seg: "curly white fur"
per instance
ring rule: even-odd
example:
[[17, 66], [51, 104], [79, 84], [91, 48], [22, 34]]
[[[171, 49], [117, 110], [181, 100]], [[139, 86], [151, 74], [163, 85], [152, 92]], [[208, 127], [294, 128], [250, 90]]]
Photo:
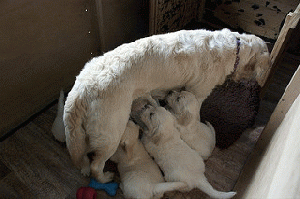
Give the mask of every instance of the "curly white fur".
[[121, 138], [121, 142], [116, 152], [110, 159], [118, 164], [118, 169], [120, 173], [121, 182], [120, 187], [122, 190], [125, 198], [138, 198], [142, 199], [159, 198], [163, 197], [164, 192], [177, 190], [181, 190], [186, 189], [187, 185], [183, 182], [165, 182], [161, 172], [158, 166], [154, 161], [148, 154], [140, 140], [138, 139], [139, 135], [139, 127], [129, 120], [125, 132]]
[[187, 191], [197, 188], [214, 198], [232, 198], [236, 193], [234, 192], [223, 192], [215, 190], [209, 183], [204, 175], [205, 169], [205, 165], [201, 156], [199, 156], [197, 152], [189, 147], [180, 137], [180, 133], [175, 126], [176, 122], [176, 118], [163, 107], [158, 107], [148, 106], [150, 107], [143, 111], [140, 117], [147, 127], [143, 134], [142, 141], [146, 149], [163, 171], [165, 176], [165, 180], [169, 182], [183, 182], [187, 183], [188, 187]]
[[[265, 43], [259, 38], [253, 35], [241, 34], [232, 32], [227, 29], [219, 31], [195, 30], [188, 31], [184, 30], [172, 33], [147, 37], [128, 44], [124, 44], [112, 51], [106, 53], [102, 56], [94, 58], [87, 63], [76, 79], [75, 83], [66, 100], [64, 110], [64, 119], [67, 148], [74, 163], [84, 174], [89, 174], [89, 165], [94, 178], [103, 183], [110, 181], [113, 177], [111, 173], [103, 173], [104, 164], [116, 151], [127, 124], [133, 100], [150, 92], [154, 93], [172, 89], [176, 87], [185, 86], [187, 90], [192, 92], [199, 100], [207, 97], [215, 85], [223, 83], [227, 75], [233, 73], [232, 79], [236, 80], [243, 79], [254, 79], [261, 83], [269, 66], [269, 54]], [[237, 43], [237, 36], [241, 41], [239, 66], [233, 74], [234, 64], [236, 59]], [[95, 151], [94, 161], [90, 165], [87, 156], [87, 151]], [[86, 144], [88, 138], [90, 148]]]
[[208, 121], [207, 124], [200, 122], [200, 109], [201, 105], [196, 98], [191, 92], [185, 91], [178, 92], [174, 91], [166, 97], [167, 104], [170, 108], [171, 114], [172, 112], [177, 119], [178, 127], [180, 134], [181, 139], [187, 143], [191, 148], [198, 152], [199, 155], [205, 160], [210, 156], [215, 146], [216, 140], [215, 135], [215, 131], [212, 125]]

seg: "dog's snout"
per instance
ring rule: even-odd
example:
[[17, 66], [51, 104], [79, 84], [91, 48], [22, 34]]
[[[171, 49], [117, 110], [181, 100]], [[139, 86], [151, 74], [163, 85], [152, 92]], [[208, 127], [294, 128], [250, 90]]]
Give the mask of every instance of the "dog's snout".
[[186, 91], [186, 90], [185, 86], [184, 86], [180, 88], [180, 93], [182, 91]]

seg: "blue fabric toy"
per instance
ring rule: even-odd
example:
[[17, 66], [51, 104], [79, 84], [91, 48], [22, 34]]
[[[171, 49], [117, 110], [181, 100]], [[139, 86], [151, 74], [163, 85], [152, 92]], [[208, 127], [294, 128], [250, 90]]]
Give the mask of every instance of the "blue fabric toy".
[[113, 182], [105, 183], [101, 183], [97, 181], [95, 180], [97, 179], [91, 178], [90, 182], [88, 186], [97, 190], [104, 190], [107, 194], [111, 196], [115, 196], [119, 185], [117, 184], [119, 183]]

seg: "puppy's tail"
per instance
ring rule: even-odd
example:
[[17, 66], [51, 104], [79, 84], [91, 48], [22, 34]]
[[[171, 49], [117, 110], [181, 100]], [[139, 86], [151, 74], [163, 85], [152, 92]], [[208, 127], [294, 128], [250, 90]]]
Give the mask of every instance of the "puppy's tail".
[[162, 197], [165, 192], [178, 190], [181, 191], [187, 191], [188, 189], [187, 184], [183, 182], [162, 182], [164, 183], [159, 183], [154, 186], [154, 196], [158, 198]]
[[56, 117], [52, 126], [52, 132], [56, 140], [61, 141], [59, 142], [64, 142], [66, 141], [65, 132], [64, 124], [63, 120], [64, 104], [64, 94], [63, 90], [61, 90], [58, 102], [58, 106], [57, 113]]
[[207, 180], [203, 173], [203, 178], [202, 176], [201, 181], [198, 182], [197, 188], [198, 188], [202, 191], [210, 196], [210, 197], [215, 198], [220, 198], [224, 199], [231, 198], [236, 195], [236, 192], [223, 192], [215, 190]]
[[212, 126], [210, 122], [206, 121], [206, 125], [209, 127], [214, 139], [215, 139], [215, 130], [213, 126]]
[[209, 128], [211, 133], [211, 140], [213, 141], [211, 147], [212, 147], [211, 150], [212, 151], [216, 144], [216, 135], [214, 127], [207, 121], [206, 120], [206, 124]]

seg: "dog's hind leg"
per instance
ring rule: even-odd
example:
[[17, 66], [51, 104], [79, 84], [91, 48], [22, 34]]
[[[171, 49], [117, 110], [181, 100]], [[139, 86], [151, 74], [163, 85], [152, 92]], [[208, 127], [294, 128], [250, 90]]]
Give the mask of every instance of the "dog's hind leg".
[[103, 172], [103, 170], [105, 163], [116, 151], [119, 145], [122, 136], [124, 132], [129, 119], [130, 109], [131, 109], [132, 99], [126, 100], [126, 97], [121, 94], [126, 94], [126, 92], [116, 92], [119, 94], [116, 96], [108, 96], [104, 99], [98, 99], [92, 102], [88, 117], [87, 126], [87, 131], [89, 135], [90, 150], [95, 153], [95, 155], [91, 164], [91, 173], [99, 182], [104, 183], [111, 181], [113, 177], [113, 173], [109, 172]]
[[[105, 162], [115, 153], [119, 145], [123, 133], [115, 133], [117, 129], [113, 128], [112, 127], [112, 132], [109, 131], [105, 132], [98, 137], [90, 136], [90, 141], [91, 149], [94, 153], [93, 162], [92, 160], [91, 167], [91, 172], [94, 177], [100, 182], [102, 183], [106, 183], [112, 180], [114, 175], [110, 172], [103, 172], [104, 166], [105, 166]], [[127, 122], [128, 120], [130, 118], [127, 118]], [[124, 133], [125, 129], [123, 129]]]
[[197, 188], [198, 188], [202, 191], [210, 196], [210, 197], [215, 198], [222, 198], [224, 199], [231, 198], [236, 195], [236, 192], [223, 192], [215, 190], [207, 180], [205, 176], [204, 177], [204, 173], [203, 176], [199, 179], [201, 179], [197, 184]]
[[103, 150], [99, 150], [98, 148], [95, 152], [95, 155], [93, 160], [91, 164], [91, 172], [94, 177], [100, 182], [102, 183], [106, 183], [112, 181], [115, 174], [109, 171], [103, 172], [104, 166], [105, 166], [105, 162], [114, 154], [115, 150], [118, 146], [117, 144], [116, 146], [113, 144], [107, 144], [110, 145], [106, 147], [110, 147]]

